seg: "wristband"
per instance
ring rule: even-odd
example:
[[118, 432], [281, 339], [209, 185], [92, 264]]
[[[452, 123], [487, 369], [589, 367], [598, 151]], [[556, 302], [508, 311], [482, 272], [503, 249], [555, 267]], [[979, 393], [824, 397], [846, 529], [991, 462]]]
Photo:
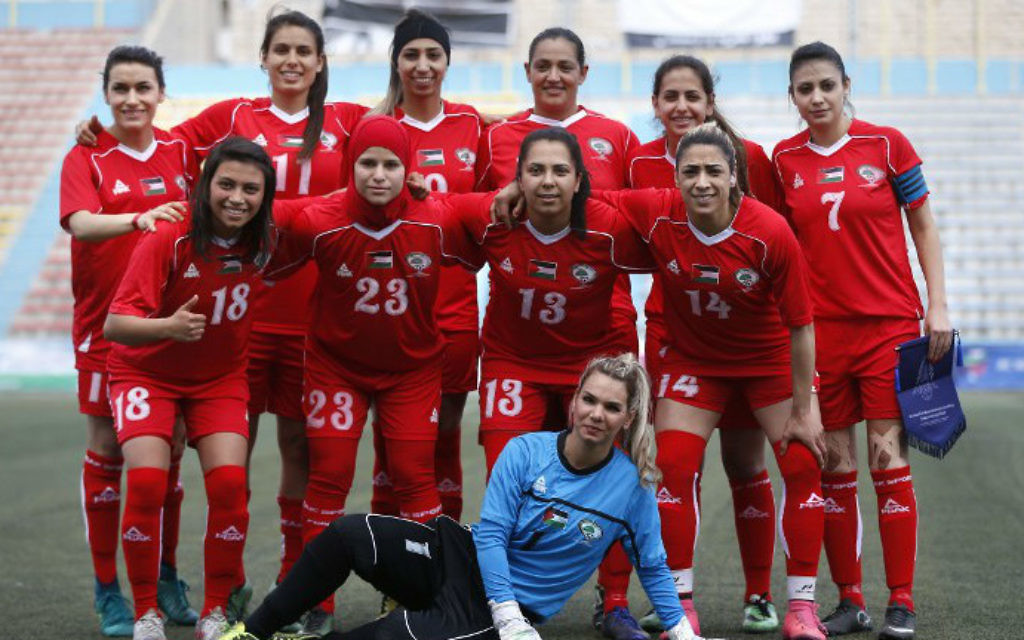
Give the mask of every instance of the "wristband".
[[137, 230], [140, 230], [140, 226], [139, 228], [138, 223], [139, 218], [144, 214], [142, 213], [136, 213], [133, 217], [131, 221], [132, 226]]

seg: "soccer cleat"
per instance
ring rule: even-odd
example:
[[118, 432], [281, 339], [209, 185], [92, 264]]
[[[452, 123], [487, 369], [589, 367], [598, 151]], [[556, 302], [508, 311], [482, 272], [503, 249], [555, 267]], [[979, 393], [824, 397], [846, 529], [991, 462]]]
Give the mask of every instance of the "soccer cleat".
[[813, 601], [803, 600], [790, 600], [789, 608], [782, 625], [782, 636], [784, 640], [825, 640], [826, 636], [825, 629], [817, 617], [817, 607]]
[[321, 637], [329, 633], [333, 630], [333, 614], [329, 613], [320, 607], [315, 607], [306, 613], [301, 620], [301, 629], [300, 633], [305, 637]]
[[95, 593], [94, 608], [100, 620], [100, 631], [104, 636], [113, 637], [132, 637], [134, 633], [134, 614], [127, 600], [121, 593], [116, 581], [109, 585], [102, 586], [97, 583]]
[[199, 618], [198, 612], [191, 607], [186, 596], [189, 586], [185, 581], [175, 577], [171, 579], [159, 579], [157, 587], [157, 599], [160, 611], [164, 614], [169, 621], [177, 625], [190, 626], [195, 624]]
[[615, 607], [603, 616], [601, 631], [604, 636], [613, 640], [649, 640], [649, 636], [639, 625], [626, 607]]
[[196, 640], [219, 640], [223, 634], [229, 630], [229, 625], [222, 608], [218, 606], [213, 608], [208, 614], [197, 621], [195, 628], [195, 636]]
[[849, 598], [843, 598], [836, 609], [823, 619], [823, 624], [829, 636], [835, 636], [872, 630], [872, 621], [865, 608], [861, 607]]
[[133, 640], [166, 640], [166, 636], [163, 621], [156, 609], [151, 609], [134, 622], [132, 636]]
[[657, 614], [656, 610], [652, 608], [649, 612], [640, 618], [639, 622], [640, 626], [645, 630], [651, 633], [655, 633], [663, 630], [663, 626]]
[[244, 623], [238, 622], [231, 626], [225, 631], [221, 635], [218, 640], [259, 640], [254, 635], [246, 631]]
[[[700, 630], [699, 619], [691, 596], [687, 595], [684, 597], [680, 597], [680, 604], [695, 635], [700, 635]], [[664, 630], [663, 624], [657, 614], [656, 610], [652, 609], [639, 620], [640, 626], [645, 630], [651, 633], [659, 632]]]
[[774, 603], [766, 598], [767, 594], [761, 595], [754, 595], [750, 597], [744, 608], [744, 618], [742, 624], [743, 631], [747, 633], [764, 633], [773, 632], [779, 629], [780, 623]]
[[605, 615], [604, 612], [604, 590], [602, 586], [598, 584], [594, 585], [595, 595], [595, 599], [594, 608], [592, 616], [592, 626], [597, 631], [601, 631]]
[[253, 589], [250, 583], [247, 581], [241, 585], [233, 589], [229, 596], [228, 601], [223, 614], [229, 624], [241, 621], [246, 617], [248, 604], [252, 597], [253, 593]]
[[916, 614], [903, 604], [896, 603], [886, 608], [884, 623], [878, 635], [879, 640], [909, 640], [915, 638], [916, 626]]

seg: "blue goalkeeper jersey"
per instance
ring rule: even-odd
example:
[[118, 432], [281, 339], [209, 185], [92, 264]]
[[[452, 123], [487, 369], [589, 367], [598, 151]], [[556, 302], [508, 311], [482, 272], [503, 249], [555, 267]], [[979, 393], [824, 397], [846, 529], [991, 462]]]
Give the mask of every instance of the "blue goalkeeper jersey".
[[654, 490], [642, 486], [635, 466], [626, 454], [615, 447], [605, 461], [589, 469], [573, 470], [562, 454], [566, 433], [539, 432], [511, 439], [497, 460], [485, 493], [480, 523], [472, 529], [481, 574], [488, 599], [499, 602], [515, 600], [529, 617], [540, 622], [557, 613], [598, 567], [611, 543], [620, 540], [662, 622], [669, 628], [678, 623], [683, 615], [666, 560]]

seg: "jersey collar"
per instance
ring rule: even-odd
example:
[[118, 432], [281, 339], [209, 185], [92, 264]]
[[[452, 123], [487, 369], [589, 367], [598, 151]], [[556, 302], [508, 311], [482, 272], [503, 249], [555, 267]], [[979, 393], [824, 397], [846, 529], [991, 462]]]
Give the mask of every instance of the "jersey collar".
[[158, 145], [156, 138], [154, 137], [150, 144], [144, 151], [138, 151], [127, 146], [122, 143], [118, 143], [117, 149], [126, 155], [140, 162], [147, 162], [154, 154]]
[[559, 460], [565, 469], [571, 473], [579, 476], [592, 474], [604, 468], [613, 458], [615, 451], [615, 447], [612, 447], [607, 456], [603, 460], [592, 466], [582, 469], [578, 469], [572, 466], [564, 455], [565, 444], [569, 431], [566, 430], [559, 433], [557, 440], [557, 451]]
[[674, 154], [669, 151], [667, 137], [665, 139], [665, 153], [664, 158], [674, 169], [676, 166], [676, 159]]
[[725, 241], [735, 233], [734, 225], [743, 207], [743, 197], [741, 197], [740, 204], [736, 214], [733, 218], [728, 227], [713, 236], [709, 236], [700, 231], [687, 216], [687, 225], [697, 240], [706, 246], [712, 246]]
[[237, 235], [231, 238], [226, 239], [215, 235], [211, 237], [211, 243], [221, 248], [227, 249], [232, 247], [236, 245], [239, 240], [239, 236]]
[[403, 222], [399, 219], [389, 225], [378, 230], [363, 225], [357, 222], [352, 225], [355, 228], [361, 232], [377, 240], [381, 240], [389, 234]]
[[834, 154], [847, 144], [851, 139], [850, 135], [847, 133], [829, 147], [824, 147], [814, 143], [808, 139], [807, 146], [810, 150], [822, 156], [828, 157]]
[[309, 114], [308, 106], [300, 111], [293, 114], [288, 113], [279, 108], [275, 104], [270, 104], [269, 111], [279, 119], [288, 124], [295, 124], [307, 118]]
[[541, 116], [532, 112], [528, 118], [529, 121], [545, 125], [545, 126], [567, 128], [588, 115], [588, 113], [585, 108], [581, 107], [578, 111], [569, 117], [563, 120], [558, 120]]
[[530, 233], [534, 236], [534, 238], [543, 244], [550, 245], [566, 237], [571, 231], [571, 227], [567, 226], [561, 230], [553, 234], [545, 234], [536, 229], [528, 219], [525, 224], [525, 226]]
[[443, 102], [442, 104], [442, 108], [438, 115], [427, 122], [420, 121], [406, 114], [401, 118], [400, 122], [409, 126], [426, 132], [430, 132], [446, 118], [446, 115]]

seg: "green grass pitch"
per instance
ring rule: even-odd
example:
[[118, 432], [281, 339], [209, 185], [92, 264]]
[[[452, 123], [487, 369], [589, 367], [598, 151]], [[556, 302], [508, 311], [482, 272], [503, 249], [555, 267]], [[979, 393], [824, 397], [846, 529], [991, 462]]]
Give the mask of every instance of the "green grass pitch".
[[[1019, 541], [1024, 530], [1024, 394], [970, 394], [964, 398], [969, 418], [969, 430], [944, 462], [914, 453], [913, 468], [921, 515], [916, 587], [919, 639], [965, 639], [977, 640], [1016, 637], [1016, 600], [1024, 584], [1024, 549]], [[15, 639], [100, 639], [92, 607], [92, 577], [79, 506], [79, 479], [86, 427], [70, 395], [1, 392], [0, 397], [0, 629], [0, 637]], [[710, 446], [703, 490], [703, 510], [696, 566], [698, 607], [705, 635], [732, 638], [746, 637], [739, 631], [742, 582], [727, 485], [719, 463], [716, 437]], [[265, 416], [253, 463], [250, 536], [246, 551], [246, 569], [261, 599], [276, 572], [279, 547], [276, 501], [277, 461], [272, 422]], [[180, 573], [192, 585], [191, 602], [201, 604], [201, 545], [205, 500], [196, 457], [188, 454], [182, 476], [186, 491], [179, 554]], [[874, 510], [875, 500], [863, 460], [860, 477], [864, 527], [865, 589], [870, 611], [880, 621], [886, 596]], [[469, 399], [463, 442], [466, 508], [464, 520], [472, 521], [478, 513], [483, 489], [482, 451], [475, 441], [475, 399]], [[589, 627], [592, 591], [589, 584], [540, 632], [546, 640], [599, 637]], [[380, 601], [371, 589], [355, 578], [340, 592], [338, 620], [346, 630], [373, 617]], [[350, 514], [366, 510], [369, 504], [371, 452], [368, 435], [363, 437], [356, 483], [347, 503]], [[823, 556], [818, 592], [823, 614], [834, 604], [835, 595]], [[775, 598], [784, 599], [783, 555], [777, 547], [774, 577]], [[647, 602], [634, 578], [631, 590], [632, 608], [638, 617], [647, 610]], [[191, 629], [170, 627], [169, 638], [191, 638]], [[122, 586], [128, 590], [122, 567]], [[874, 637], [867, 633], [850, 639]]]

